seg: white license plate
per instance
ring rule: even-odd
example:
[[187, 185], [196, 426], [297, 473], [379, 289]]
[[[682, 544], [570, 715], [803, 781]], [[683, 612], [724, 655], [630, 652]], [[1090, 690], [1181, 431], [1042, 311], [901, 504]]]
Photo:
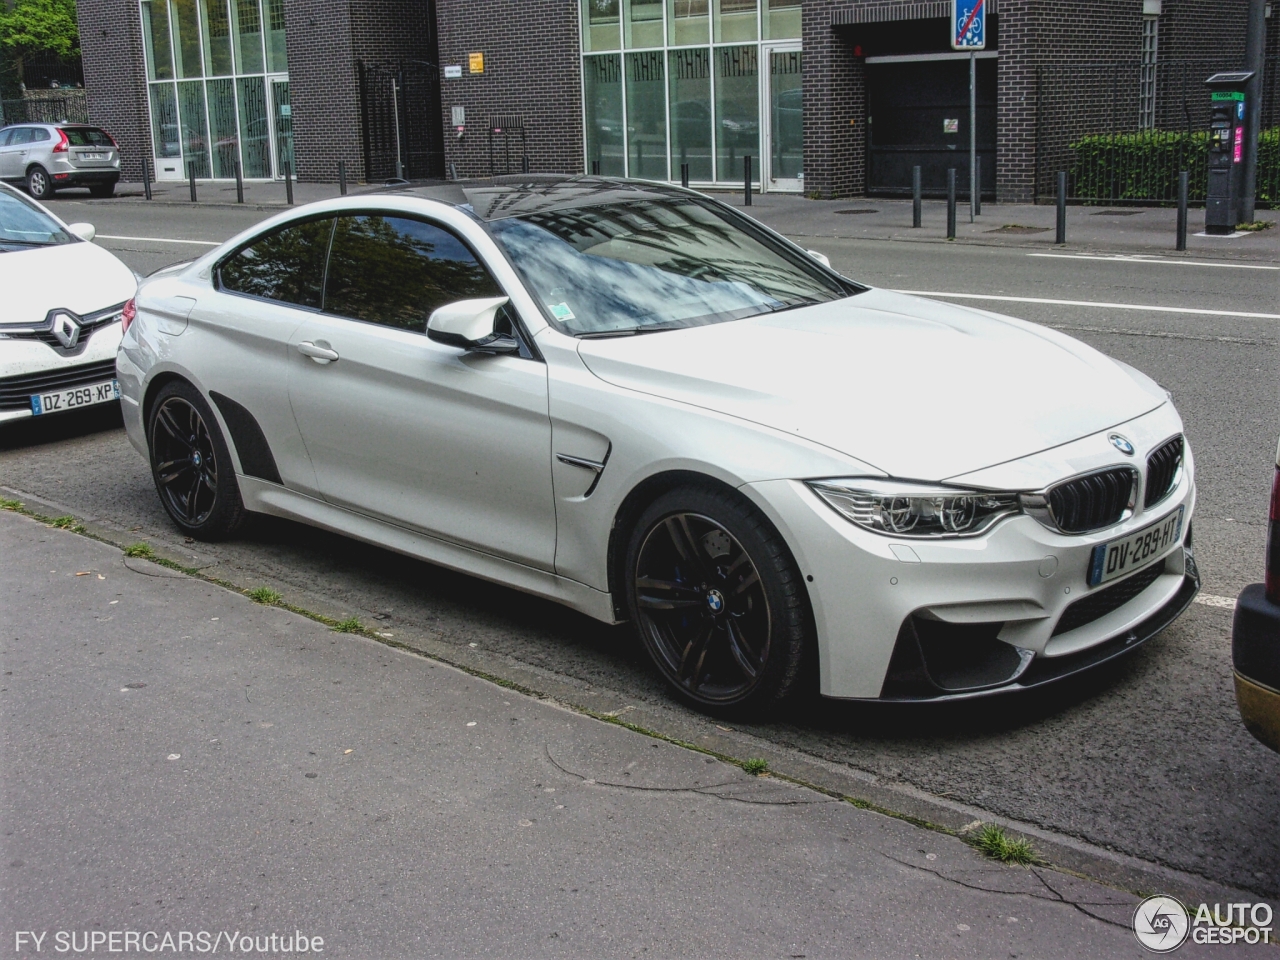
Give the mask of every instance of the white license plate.
[[82, 153], [78, 156], [82, 160], [102, 160], [106, 159], [106, 153]]
[[75, 409], [86, 406], [118, 400], [120, 396], [118, 381], [114, 379], [103, 382], [46, 393], [31, 395], [30, 399], [33, 415], [39, 415]]
[[1184, 508], [1180, 506], [1177, 511], [1156, 522], [1122, 538], [1094, 547], [1091, 558], [1088, 581], [1091, 587], [1121, 577], [1145, 566], [1164, 554], [1168, 547], [1180, 539]]

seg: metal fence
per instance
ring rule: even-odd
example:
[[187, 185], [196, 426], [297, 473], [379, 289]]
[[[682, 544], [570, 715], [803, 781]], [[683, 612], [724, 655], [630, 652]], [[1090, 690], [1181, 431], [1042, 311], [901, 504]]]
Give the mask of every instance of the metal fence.
[[55, 123], [62, 122], [89, 123], [86, 97], [82, 94], [78, 96], [43, 98], [27, 98], [3, 101], [0, 105], [0, 115], [6, 124], [30, 122], [41, 123]]
[[[1138, 62], [1049, 64], [1038, 68], [1038, 107], [1035, 194], [1039, 202], [1055, 198], [1057, 172], [1067, 171], [1069, 201], [1112, 205], [1176, 202], [1178, 172], [1189, 171], [1191, 201], [1203, 201], [1206, 182], [1210, 98], [1203, 81], [1216, 72], [1240, 69], [1235, 59], [1171, 60], [1145, 67]], [[1280, 204], [1280, 114], [1276, 103], [1280, 92], [1280, 59], [1269, 58], [1264, 76], [1256, 201], [1263, 206]]]
[[421, 61], [366, 62], [359, 63], [359, 69], [366, 177], [370, 182], [400, 177], [407, 179], [444, 178], [444, 160], [439, 71], [436, 65]]

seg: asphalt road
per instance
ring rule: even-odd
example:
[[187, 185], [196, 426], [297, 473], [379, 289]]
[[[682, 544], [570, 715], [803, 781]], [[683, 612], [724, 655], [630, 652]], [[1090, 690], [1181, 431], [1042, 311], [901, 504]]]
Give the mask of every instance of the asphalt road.
[[[751, 733], [817, 758], [1113, 850], [1272, 896], [1280, 894], [1280, 759], [1255, 743], [1238, 722], [1231, 687], [1229, 657], [1230, 609], [1197, 603], [1164, 634], [1116, 669], [1037, 698], [914, 710], [811, 701], [799, 704], [793, 717]], [[1175, 396], [1197, 459], [1200, 496], [1194, 531], [1206, 596], [1228, 598], [1261, 575], [1267, 495], [1280, 416], [1277, 344], [1280, 320], [1147, 309], [1157, 307], [1275, 315], [1280, 312], [1280, 270], [1246, 268], [1280, 266], [1280, 238], [1271, 260], [1166, 264], [1107, 259], [1068, 249], [1069, 258], [1036, 256], [1016, 247], [824, 239], [818, 245], [845, 274], [892, 289], [1021, 298], [1013, 301], [959, 301], [1058, 327], [1150, 374]], [[672, 706], [626, 629], [600, 626], [556, 607], [326, 534], [271, 520], [255, 523], [241, 541], [218, 545], [184, 545], [163, 516], [146, 468], [108, 415], [14, 430], [0, 440], [0, 485], [52, 500], [78, 515], [96, 517], [195, 558], [192, 562], [239, 582], [267, 582], [289, 596], [316, 598], [409, 636], [419, 634], [488, 656], [486, 669], [500, 676], [525, 671], [667, 711], [674, 723], [703, 723]], [[220, 240], [268, 214], [248, 209], [166, 207], [55, 200], [64, 219], [88, 219], [112, 237]], [[141, 272], [192, 256], [207, 247], [142, 239], [102, 240]], [[1144, 310], [1079, 305], [1084, 301], [1136, 305]]]

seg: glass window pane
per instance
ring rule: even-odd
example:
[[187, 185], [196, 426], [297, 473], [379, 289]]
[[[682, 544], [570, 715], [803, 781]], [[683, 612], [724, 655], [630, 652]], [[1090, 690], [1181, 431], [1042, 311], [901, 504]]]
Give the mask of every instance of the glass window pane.
[[214, 178], [235, 178], [234, 162], [238, 159], [239, 143], [236, 121], [234, 80], [229, 79], [208, 81], [207, 90], [210, 132], [213, 142], [212, 157]]
[[802, 0], [762, 0], [765, 5], [763, 16], [764, 39], [777, 39], [800, 38], [802, 34]]
[[673, 180], [679, 176], [682, 164], [688, 163], [691, 180], [713, 180], [711, 140], [711, 51], [707, 48], [669, 51], [671, 134], [671, 174]]
[[586, 124], [587, 172], [592, 172], [597, 162], [600, 176], [625, 176], [623, 135], [621, 55], [612, 55], [584, 57], [584, 72]]
[[663, 46], [663, 0], [623, 0], [624, 8], [624, 42], [628, 48]]
[[142, 13], [142, 29], [148, 80], [169, 79], [173, 78], [173, 65], [170, 44], [168, 11], [166, 0], [143, 0], [141, 7]]
[[173, 22], [175, 71], [178, 79], [202, 77], [202, 66], [199, 31], [197, 21], [196, 0], [170, 0], [171, 18]]
[[643, 179], [668, 180], [667, 163], [665, 88], [663, 57], [661, 50], [627, 54], [626, 100], [628, 140], [629, 176]]
[[263, 76], [239, 78], [236, 82], [239, 101], [240, 123], [240, 135], [242, 147], [243, 176], [247, 178], [271, 178], [271, 164], [269, 119], [267, 110], [265, 82]]
[[330, 219], [320, 219], [290, 226], [262, 237], [223, 262], [218, 269], [219, 285], [222, 289], [314, 308], [320, 307], [326, 254], [334, 221]]
[[237, 73], [262, 73], [264, 68], [261, 19], [257, 0], [231, 0], [231, 6], [233, 22], [233, 38]]
[[207, 140], [204, 85], [201, 81], [178, 82], [179, 113], [183, 151], [186, 163], [183, 173], [189, 176], [193, 170], [196, 178], [207, 178], [211, 175]]
[[731, 42], [757, 40], [757, 0], [712, 0], [714, 7], [714, 19], [715, 42]]
[[277, 139], [276, 145], [277, 171], [278, 175], [283, 175], [283, 166], [288, 164], [292, 176], [296, 177], [297, 170], [293, 153], [293, 138], [289, 82], [276, 80], [271, 82], [272, 97]]
[[802, 55], [800, 51], [788, 51], [771, 53], [770, 98], [771, 152], [769, 176], [774, 179], [803, 179], [803, 110]]
[[205, 61], [209, 75], [228, 75], [233, 72], [231, 53], [231, 33], [229, 16], [225, 0], [199, 0], [204, 47]]
[[741, 182], [744, 174], [743, 156], [750, 155], [756, 158], [753, 167], [753, 180], [758, 175], [759, 159], [758, 46], [739, 46], [716, 49], [715, 54], [716, 82], [716, 119], [718, 170], [717, 180]]
[[583, 21], [582, 34], [584, 51], [615, 50], [620, 49], [620, 0], [582, 0]]
[[668, 46], [678, 46], [709, 43], [709, 0], [667, 0], [668, 28]]
[[165, 158], [180, 157], [181, 151], [176, 94], [174, 84], [170, 83], [150, 84], [150, 92], [153, 133], [153, 142], [156, 158]]
[[434, 225], [405, 218], [374, 216], [339, 217], [332, 242], [323, 309], [328, 313], [424, 333], [428, 317], [439, 306], [465, 299], [502, 296], [502, 289], [462, 242], [450, 233]]
[[267, 61], [267, 71], [272, 72], [287, 72], [285, 4], [283, 0], [264, 0], [264, 11], [267, 21], [266, 49]]

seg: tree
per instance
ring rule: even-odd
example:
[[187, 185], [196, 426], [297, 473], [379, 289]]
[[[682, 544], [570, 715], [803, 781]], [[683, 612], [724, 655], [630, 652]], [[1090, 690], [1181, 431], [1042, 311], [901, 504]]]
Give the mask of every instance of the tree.
[[5, 0], [0, 0], [0, 51], [11, 66], [19, 83], [24, 80], [23, 60], [35, 54], [45, 53], [63, 56], [78, 53], [79, 41], [75, 0], [15, 0], [10, 7]]

